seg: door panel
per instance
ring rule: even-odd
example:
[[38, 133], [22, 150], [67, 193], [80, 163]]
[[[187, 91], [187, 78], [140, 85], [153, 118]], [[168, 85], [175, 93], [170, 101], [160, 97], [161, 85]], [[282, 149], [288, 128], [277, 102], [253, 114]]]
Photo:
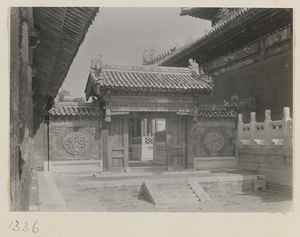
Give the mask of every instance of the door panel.
[[184, 118], [178, 117], [175, 118], [167, 119], [167, 149], [168, 165], [176, 167], [177, 166], [184, 166], [185, 164], [185, 136], [186, 130], [185, 125]]
[[112, 148], [111, 156], [112, 160], [112, 168], [117, 167], [124, 167], [124, 153], [123, 134], [123, 122], [121, 118], [113, 118], [111, 122], [111, 130]]

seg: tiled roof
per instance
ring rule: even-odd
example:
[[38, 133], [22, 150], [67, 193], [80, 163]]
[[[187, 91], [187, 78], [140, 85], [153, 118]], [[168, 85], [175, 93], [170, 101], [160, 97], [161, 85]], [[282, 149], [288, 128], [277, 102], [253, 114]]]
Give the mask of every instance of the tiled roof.
[[205, 75], [203, 75], [199, 78], [192, 76], [192, 71], [188, 68], [171, 67], [151, 66], [133, 66], [112, 64], [110, 65], [101, 65], [101, 73], [97, 76], [92, 69], [88, 81], [94, 85], [96, 84], [100, 86], [100, 90], [116, 90], [139, 91], [158, 91], [181, 92], [207, 92], [211, 91], [211, 86], [205, 81], [209, 78]]
[[223, 106], [227, 109], [242, 110], [255, 110], [257, 106], [256, 100], [255, 97], [249, 97], [251, 98], [247, 98], [236, 101], [229, 101], [224, 100]]
[[[205, 52], [205, 51], [209, 45], [214, 44], [218, 41], [222, 40], [223, 38], [226, 39], [231, 35], [233, 31], [237, 29], [241, 29], [246, 26], [250, 23], [255, 21], [259, 22], [261, 18], [267, 15], [275, 19], [274, 15], [278, 15], [277, 23], [281, 20], [280, 24], [284, 24], [283, 17], [288, 16], [291, 21], [291, 13], [289, 10], [281, 9], [259, 8], [248, 8], [244, 9], [237, 13], [232, 15], [229, 19], [221, 23], [214, 27], [206, 34], [197, 40], [180, 48], [170, 55], [160, 58], [160, 63], [154, 62], [158, 65], [173, 65], [172, 62], [181, 58], [185, 60], [185, 56], [192, 57], [189, 55], [197, 50], [197, 52]], [[270, 27], [267, 29], [272, 30], [272, 28]], [[236, 37], [238, 41], [240, 37]], [[197, 61], [201, 64], [202, 62]]]
[[34, 26], [38, 31], [39, 39], [39, 43], [34, 50], [33, 64], [33, 68], [36, 68], [37, 73], [33, 82], [33, 87], [36, 93], [44, 97], [49, 96], [54, 98], [63, 82], [80, 46], [83, 41], [88, 30], [99, 9], [98, 8], [84, 7], [33, 7]]
[[162, 64], [169, 59], [172, 58], [176, 57], [178, 55], [183, 53], [191, 48], [198, 47], [199, 47], [206, 44], [211, 41], [215, 38], [232, 28], [233, 28], [242, 23], [249, 20], [250, 17], [253, 17], [260, 12], [262, 12], [266, 9], [261, 9], [255, 8], [257, 9], [246, 9], [238, 14], [233, 16], [231, 19], [226, 22], [225, 22], [217, 27], [213, 28], [206, 34], [197, 40], [183, 47], [179, 50], [178, 50], [170, 57], [168, 57], [163, 60], [161, 60], [160, 64]]
[[171, 50], [168, 51], [158, 55], [153, 58], [153, 59], [146, 62], [143, 62], [143, 65], [158, 65], [164, 61], [165, 61], [169, 58], [170, 58], [174, 55], [175, 55], [177, 51], [180, 51], [183, 47], [178, 48], [176, 47], [175, 46], [174, 50], [171, 51]]
[[207, 20], [212, 20], [219, 11], [222, 8], [199, 8], [194, 7], [190, 8], [181, 8], [181, 11], [180, 16], [186, 16], [186, 15], [190, 16]]
[[181, 11], [180, 15], [182, 16], [187, 15], [198, 18], [199, 18], [212, 21], [212, 26], [214, 27], [218, 25], [222, 24], [231, 19], [236, 17], [236, 15], [242, 11], [243, 11], [247, 8], [182, 8]]
[[237, 115], [237, 113], [231, 110], [224, 110], [206, 109], [200, 109], [198, 112], [198, 117], [207, 118], [235, 118]]
[[74, 102], [60, 102], [58, 103], [57, 103], [50, 109], [49, 114], [51, 116], [100, 116], [100, 113], [98, 109], [97, 111], [95, 104], [91, 103], [82, 103]]

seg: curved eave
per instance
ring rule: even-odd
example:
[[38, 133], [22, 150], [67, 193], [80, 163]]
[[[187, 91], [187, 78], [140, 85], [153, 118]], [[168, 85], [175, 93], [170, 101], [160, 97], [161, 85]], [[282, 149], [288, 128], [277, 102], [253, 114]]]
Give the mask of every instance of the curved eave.
[[180, 16], [189, 16], [202, 19], [211, 21], [215, 16], [221, 8], [198, 8], [195, 7], [191, 8], [182, 8], [181, 11]]
[[[221, 24], [214, 28], [209, 32], [205, 35], [197, 40], [183, 47], [177, 51], [169, 57], [162, 59], [158, 65], [167, 66], [185, 66], [186, 62], [189, 58], [193, 58], [199, 56], [199, 51], [202, 54], [207, 54], [207, 50], [211, 47], [212, 48], [222, 45], [223, 41], [229, 42], [238, 41], [241, 37], [242, 34], [249, 34], [249, 32], [253, 32], [247, 43], [249, 43], [255, 39], [252, 39], [256, 33], [258, 38], [261, 37], [255, 30], [249, 31], [244, 32], [247, 26], [251, 26], [255, 28], [254, 24], [256, 23], [261, 26], [262, 24], [263, 28], [262, 29], [267, 29], [271, 32], [265, 32], [261, 30], [261, 34], [268, 34], [277, 29], [273, 29], [266, 24], [264, 24], [263, 20], [271, 19], [274, 20], [277, 18], [278, 24], [273, 25], [273, 28], [281, 28], [280, 24], [285, 24], [284, 20], [279, 20], [286, 16], [288, 22], [292, 20], [291, 14], [288, 9], [283, 9], [253, 8], [249, 8], [251, 9], [246, 9], [238, 13], [231, 19]], [[200, 58], [196, 61], [200, 64], [203, 63]], [[229, 48], [227, 49], [230, 51], [234, 50], [227, 47], [221, 46], [225, 49]]]
[[60, 7], [50, 8], [39, 7], [33, 8], [34, 26], [40, 36], [40, 42], [34, 51], [33, 66], [38, 71], [33, 81], [33, 87], [35, 92], [45, 97], [55, 97], [64, 80], [73, 61], [78, 51], [80, 46], [84, 39], [88, 29], [99, 10], [99, 8], [79, 8], [75, 7], [64, 8]]

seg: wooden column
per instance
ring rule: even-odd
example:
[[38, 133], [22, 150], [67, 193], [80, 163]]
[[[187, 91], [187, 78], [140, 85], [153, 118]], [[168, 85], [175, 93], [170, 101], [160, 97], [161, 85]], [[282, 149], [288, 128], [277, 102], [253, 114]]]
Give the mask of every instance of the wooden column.
[[112, 166], [111, 150], [112, 146], [111, 141], [112, 143], [112, 141], [110, 133], [110, 127], [111, 127], [109, 122], [104, 122], [103, 127], [102, 133], [103, 139], [103, 170], [106, 171], [110, 171]]
[[167, 118], [166, 121], [166, 169], [168, 170], [172, 170], [171, 163], [170, 164], [171, 160], [172, 146], [172, 130], [171, 132], [172, 124], [172, 120], [169, 118]]
[[147, 136], [148, 135], [147, 132], [148, 134], [148, 129], [147, 118], [144, 118], [144, 132], [143, 136]]
[[20, 14], [19, 8], [10, 8], [11, 13], [10, 32], [10, 211], [20, 211], [20, 200], [19, 179], [20, 181], [19, 172], [19, 141], [20, 133], [19, 110], [22, 105], [19, 104], [19, 85], [20, 77], [19, 79], [20, 69], [19, 44], [20, 34], [19, 29], [20, 25], [19, 24]]
[[185, 118], [180, 118], [180, 125], [181, 133], [180, 140], [182, 151], [181, 149], [182, 153], [182, 156], [181, 165], [185, 165], [187, 163], [186, 160], [186, 151], [185, 153], [186, 147], [186, 129]]
[[124, 164], [125, 172], [129, 172], [130, 171], [129, 164], [129, 148], [128, 131], [128, 118], [123, 118], [123, 139], [124, 155]]
[[21, 61], [21, 66], [19, 86], [20, 93], [19, 101], [20, 107], [19, 111], [20, 125], [20, 155], [19, 159], [20, 163], [20, 205], [20, 211], [29, 211], [29, 198], [31, 186], [32, 167], [33, 147], [33, 120], [32, 97], [32, 81], [31, 68], [29, 65], [29, 41], [28, 36], [29, 28], [27, 22], [22, 22], [22, 33], [20, 53]]
[[190, 118], [186, 118], [186, 162], [186, 168], [189, 169], [193, 169], [194, 167], [194, 159], [192, 147], [192, 129], [192, 119]]
[[137, 128], [138, 124], [137, 123], [137, 119], [135, 118], [132, 120], [134, 121], [133, 124], [133, 137], [137, 137]]
[[156, 129], [156, 119], [152, 119], [151, 125], [152, 131], [151, 132], [152, 134], [150, 135], [154, 136]]
[[141, 129], [141, 136], [144, 136], [144, 126], [145, 128], [144, 123], [144, 119], [141, 119], [141, 125], [140, 123]]
[[44, 128], [44, 135], [43, 139], [44, 151], [44, 171], [49, 171], [49, 122], [48, 120], [43, 124]]

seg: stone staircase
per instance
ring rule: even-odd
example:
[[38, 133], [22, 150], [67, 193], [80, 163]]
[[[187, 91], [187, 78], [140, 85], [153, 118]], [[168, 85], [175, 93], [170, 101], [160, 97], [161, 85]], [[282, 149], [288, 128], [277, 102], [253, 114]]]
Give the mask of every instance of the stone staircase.
[[156, 205], [164, 204], [179, 203], [187, 203], [203, 201], [209, 201], [211, 200], [208, 195], [200, 185], [200, 184], [191, 179], [186, 180], [187, 179], [176, 180], [154, 181], [144, 181], [142, 188], [144, 198]]
[[172, 204], [179, 205], [187, 203], [193, 203], [211, 201], [215, 194], [231, 192], [241, 192], [245, 190], [258, 190], [259, 188], [264, 190], [265, 184], [266, 176], [255, 173], [256, 174], [222, 173], [191, 173], [187, 174], [176, 173], [165, 175], [144, 174], [142, 177], [140, 173], [135, 174], [134, 172], [129, 174], [123, 172], [121, 176], [117, 176], [114, 174], [101, 174], [80, 182], [80, 185], [85, 189], [93, 189], [97, 194], [102, 201], [106, 201], [111, 203], [137, 199], [145, 200], [154, 204], [155, 205], [161, 205]]
[[191, 188], [186, 181], [176, 181], [178, 182], [170, 183], [163, 183], [157, 184], [157, 189], [166, 203], [180, 203], [192, 202], [196, 202], [200, 201], [196, 194]]

